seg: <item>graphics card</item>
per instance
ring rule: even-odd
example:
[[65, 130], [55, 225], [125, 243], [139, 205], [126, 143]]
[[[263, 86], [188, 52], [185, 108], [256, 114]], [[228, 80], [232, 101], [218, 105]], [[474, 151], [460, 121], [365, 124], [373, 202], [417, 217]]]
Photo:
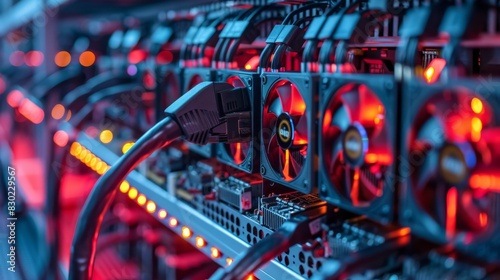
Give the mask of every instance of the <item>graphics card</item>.
[[225, 81], [231, 84], [235, 87], [243, 87], [247, 88], [251, 98], [252, 114], [252, 137], [250, 142], [246, 143], [241, 143], [219, 144], [217, 147], [217, 156], [220, 161], [226, 164], [230, 165], [248, 173], [252, 173], [258, 171], [259, 157], [259, 141], [260, 121], [261, 87], [259, 74], [236, 70], [219, 70], [217, 76], [217, 81]]
[[261, 174], [265, 178], [304, 193], [310, 193], [315, 185], [316, 137], [317, 131], [316, 126], [317, 94], [317, 76], [303, 73], [263, 73], [262, 78], [262, 95], [263, 104], [261, 134]]
[[343, 74], [323, 74], [320, 93], [319, 150], [319, 180], [320, 196], [337, 206], [355, 213], [368, 216], [386, 224], [392, 219], [394, 208], [394, 176], [396, 120], [396, 114], [395, 110], [397, 94], [396, 87], [391, 75]]
[[498, 167], [500, 163], [500, 146], [498, 142], [500, 127], [500, 114], [496, 111], [499, 107], [499, 89], [494, 82], [484, 83], [484, 79], [456, 79], [428, 84], [416, 79], [406, 83], [403, 94], [402, 118], [403, 122], [402, 139], [402, 156], [400, 170], [402, 189], [400, 213], [401, 224], [411, 227], [412, 233], [425, 239], [442, 244], [451, 244], [459, 250], [483, 260], [496, 261], [500, 260], [500, 243], [498, 222], [500, 210], [500, 180]]

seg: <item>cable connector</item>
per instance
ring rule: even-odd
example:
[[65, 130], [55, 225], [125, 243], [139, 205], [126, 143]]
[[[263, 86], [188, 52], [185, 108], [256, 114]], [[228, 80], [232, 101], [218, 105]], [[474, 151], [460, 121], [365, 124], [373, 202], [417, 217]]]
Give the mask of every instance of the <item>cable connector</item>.
[[198, 85], [183, 95], [175, 102], [164, 111], [177, 122], [181, 128], [185, 139], [195, 144], [203, 145], [209, 143], [215, 143], [242, 142], [249, 141], [251, 136], [251, 109], [248, 91], [244, 88], [233, 88], [229, 83], [215, 82], [203, 82]]

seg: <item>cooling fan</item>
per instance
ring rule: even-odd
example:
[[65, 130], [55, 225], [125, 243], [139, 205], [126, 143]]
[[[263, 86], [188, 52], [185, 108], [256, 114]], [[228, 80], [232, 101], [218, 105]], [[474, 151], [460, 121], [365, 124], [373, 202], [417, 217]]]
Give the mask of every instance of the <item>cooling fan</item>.
[[499, 114], [494, 112], [492, 108], [499, 108], [494, 97], [495, 93], [490, 92], [486, 95], [478, 95], [464, 88], [438, 90], [423, 102], [416, 102], [421, 105], [418, 110], [409, 110], [412, 122], [409, 127], [409, 135], [405, 144], [407, 156], [402, 163], [408, 163], [409, 169], [402, 166], [401, 170], [409, 175], [403, 200], [402, 223], [409, 225], [414, 233], [435, 242], [453, 244], [458, 248], [483, 259], [500, 260], [499, 246], [498, 229], [497, 223], [500, 213], [500, 147], [498, 137], [500, 135]]
[[314, 84], [311, 78], [305, 75], [301, 77], [293, 73], [286, 73], [287, 79], [281, 78], [280, 75], [274, 76], [269, 75], [264, 78], [270, 87], [264, 86], [263, 90], [266, 94], [262, 114], [262, 162], [261, 173], [265, 178], [308, 194], [315, 183], [313, 164], [315, 157], [315, 135], [313, 127], [316, 106], [313, 101]]
[[361, 215], [365, 215], [382, 223], [392, 222], [394, 209], [395, 159], [395, 110], [396, 90], [393, 82], [393, 78], [388, 75], [377, 75], [357, 74], [337, 76], [330, 74], [324, 74], [320, 106], [321, 110], [319, 146], [320, 161], [319, 176], [320, 196], [336, 206]]
[[377, 218], [385, 223], [388, 211], [384, 209], [390, 205], [391, 196], [388, 181], [392, 178], [386, 174], [392, 174], [394, 159], [394, 154], [391, 145], [391, 121], [388, 117], [388, 111], [391, 112], [391, 108], [376, 95], [367, 85], [359, 83], [348, 83], [338, 88], [330, 91], [331, 96], [325, 98], [322, 114], [320, 138], [321, 168], [321, 181], [322, 192], [326, 199], [338, 206], [357, 213]]

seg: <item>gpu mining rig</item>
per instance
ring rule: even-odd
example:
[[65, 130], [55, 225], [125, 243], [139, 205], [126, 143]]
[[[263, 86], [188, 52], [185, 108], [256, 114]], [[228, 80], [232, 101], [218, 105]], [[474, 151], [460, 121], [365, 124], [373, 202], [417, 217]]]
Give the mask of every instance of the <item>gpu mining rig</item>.
[[4, 1], [0, 7], [0, 108], [1, 218], [9, 226], [0, 228], [0, 279], [156, 279], [231, 280], [238, 279], [500, 279], [500, 49], [500, 15], [497, 1], [369, 0], [308, 0], [162, 1], [158, 0], [50, 1]]

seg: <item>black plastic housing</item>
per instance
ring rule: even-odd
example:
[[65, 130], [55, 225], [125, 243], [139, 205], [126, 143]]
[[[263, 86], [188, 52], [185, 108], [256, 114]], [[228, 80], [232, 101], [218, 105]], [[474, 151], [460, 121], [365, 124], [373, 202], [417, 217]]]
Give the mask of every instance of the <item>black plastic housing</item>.
[[[397, 115], [396, 108], [398, 95], [396, 84], [392, 75], [357, 74], [335, 73], [333, 74], [321, 74], [319, 109], [320, 112], [318, 124], [319, 134], [319, 146], [318, 151], [319, 155], [319, 179], [318, 183], [320, 196], [334, 205], [357, 214], [366, 215], [371, 218], [385, 224], [393, 221], [395, 209], [394, 200], [396, 195], [395, 190], [396, 152], [395, 148], [396, 142], [397, 125], [396, 120]], [[329, 178], [328, 171], [325, 161], [323, 146], [327, 144], [322, 133], [322, 125], [325, 114], [331, 100], [335, 97], [338, 90], [349, 84], [365, 85], [373, 92], [383, 105], [385, 110], [385, 120], [390, 142], [386, 144], [392, 148], [393, 162], [388, 171], [386, 172], [382, 196], [371, 201], [369, 205], [357, 206], [353, 205], [350, 200], [336, 190]]]
[[[194, 80], [199, 78], [203, 81], [214, 81], [215, 75], [215, 71], [210, 68], [185, 68], [181, 70], [181, 77], [182, 89], [181, 94], [183, 94], [191, 89], [195, 85]], [[190, 143], [188, 143], [189, 149], [196, 154], [206, 158], [215, 157], [215, 148], [213, 144], [209, 144], [201, 146]]]
[[317, 124], [317, 104], [318, 100], [317, 87], [319, 78], [318, 74], [281, 72], [279, 73], [263, 73], [261, 77], [262, 83], [262, 95], [261, 108], [264, 107], [267, 97], [270, 93], [270, 91], [277, 82], [284, 80], [288, 81], [295, 85], [301, 94], [306, 106], [308, 138], [307, 156], [305, 160], [300, 174], [290, 181], [285, 180], [283, 176], [275, 171], [268, 158], [265, 145], [264, 137], [271, 137], [270, 132], [265, 130], [262, 126], [262, 119], [261, 122], [260, 133], [261, 165], [260, 170], [261, 174], [264, 178], [282, 185], [304, 193], [308, 193], [315, 192], [316, 185], [317, 161]]
[[[401, 112], [402, 126], [400, 133], [401, 137], [400, 142], [401, 150], [399, 170], [398, 174], [400, 194], [399, 224], [410, 227], [413, 235], [440, 244], [452, 244], [457, 250], [484, 261], [498, 263], [500, 259], [500, 226], [496, 224], [492, 229], [468, 239], [465, 234], [457, 233], [456, 237], [452, 239], [447, 238], [446, 231], [430, 214], [421, 207], [413, 190], [414, 186], [411, 179], [412, 174], [423, 164], [416, 160], [415, 155], [410, 155], [410, 133], [412, 133], [412, 126], [416, 119], [417, 114], [429, 99], [443, 94], [445, 90], [449, 92], [454, 90], [469, 91], [472, 95], [481, 99], [491, 107], [493, 113], [491, 126], [500, 126], [500, 114], [498, 110], [500, 106], [500, 81], [496, 79], [486, 80], [482, 77], [476, 78], [453, 78], [445, 82], [439, 80], [435, 83], [429, 84], [419, 79], [413, 79], [404, 83], [403, 87]], [[495, 213], [500, 213], [500, 196], [496, 194], [496, 201], [493, 205]], [[454, 105], [451, 101], [449, 105], [451, 109]], [[497, 219], [493, 223], [499, 223]]]

